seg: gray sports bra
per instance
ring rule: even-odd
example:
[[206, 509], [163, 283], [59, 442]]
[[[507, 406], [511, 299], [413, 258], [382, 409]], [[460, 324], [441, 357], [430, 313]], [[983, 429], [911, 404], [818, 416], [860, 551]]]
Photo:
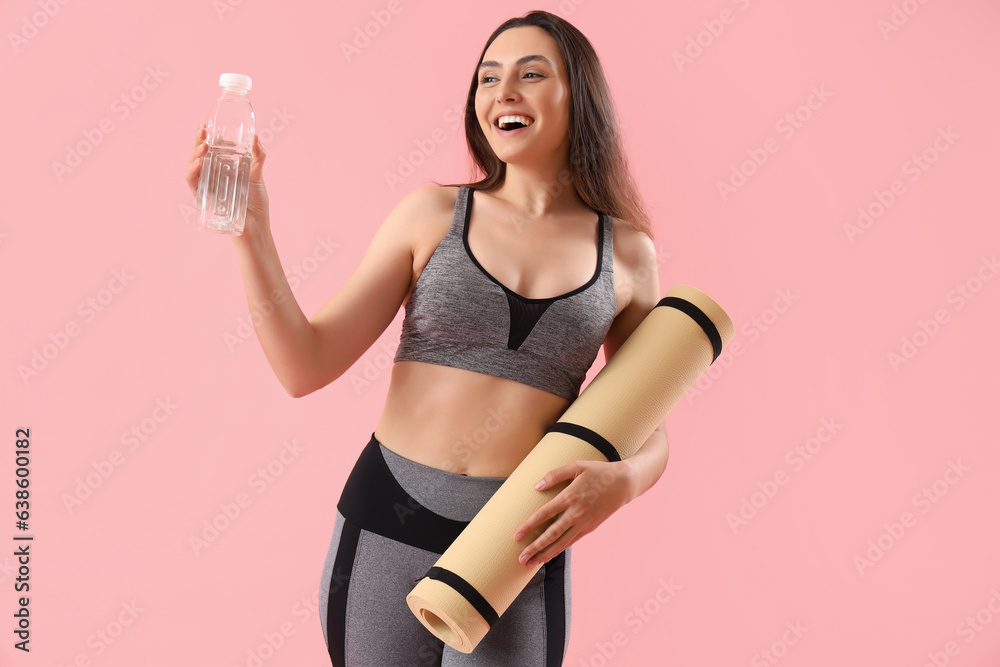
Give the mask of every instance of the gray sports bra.
[[468, 227], [474, 189], [463, 185], [459, 190], [450, 229], [426, 263], [407, 301], [400, 339], [393, 361], [412, 360], [451, 366], [514, 380], [574, 400], [613, 322], [617, 307], [613, 276], [613, 221], [609, 215], [598, 212], [600, 224], [596, 270], [589, 281], [575, 289], [555, 297], [536, 299], [524, 298], [499, 282], [480, 265], [468, 246]]

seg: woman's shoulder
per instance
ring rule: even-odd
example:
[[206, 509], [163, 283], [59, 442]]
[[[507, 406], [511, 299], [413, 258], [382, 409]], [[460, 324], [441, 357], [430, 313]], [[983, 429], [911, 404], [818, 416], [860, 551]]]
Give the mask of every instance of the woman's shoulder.
[[617, 217], [609, 216], [613, 223], [613, 235], [616, 256], [620, 251], [623, 259], [632, 264], [642, 265], [652, 257], [655, 261], [656, 250], [652, 239], [642, 230], [635, 225]]
[[449, 209], [454, 207], [456, 199], [460, 186], [436, 185], [426, 185], [414, 189], [407, 194], [406, 198], [423, 205], [444, 206]]
[[442, 240], [451, 226], [459, 190], [459, 186], [426, 185], [416, 188], [404, 196], [405, 206], [408, 211], [406, 232], [410, 239], [411, 251], [416, 258], [426, 258]]
[[432, 236], [441, 225], [441, 221], [446, 221], [445, 228], [449, 225], [457, 199], [458, 186], [448, 186], [428, 185], [416, 188], [407, 193], [399, 202], [398, 207], [406, 210], [407, 227], [422, 237], [429, 231]]
[[646, 301], [659, 293], [659, 281], [658, 270], [660, 262], [653, 240], [642, 230], [621, 219], [613, 217], [613, 251], [614, 275], [621, 278], [622, 292], [621, 296], [627, 307], [633, 300]]

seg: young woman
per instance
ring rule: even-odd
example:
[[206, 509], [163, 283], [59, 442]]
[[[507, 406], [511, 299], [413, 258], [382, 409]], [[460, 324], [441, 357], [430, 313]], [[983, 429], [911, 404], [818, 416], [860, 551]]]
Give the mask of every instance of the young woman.
[[[270, 300], [275, 311], [254, 328], [278, 380], [293, 397], [307, 395], [338, 379], [378, 339], [403, 305], [406, 312], [384, 409], [367, 445], [363, 447], [337, 505], [333, 535], [321, 578], [321, 621], [332, 665], [392, 667], [406, 665], [562, 665], [568, 643], [570, 615], [570, 546], [656, 482], [666, 466], [669, 446], [662, 423], [634, 457], [620, 462], [575, 461], [547, 473], [542, 489], [570, 479], [569, 485], [521, 526], [519, 534], [555, 518], [535, 542], [523, 544], [522, 564], [543, 566], [470, 655], [444, 645], [418, 622], [405, 603], [406, 595], [575, 398], [602, 344], [608, 360], [661, 298], [649, 219], [630, 176], [602, 67], [588, 39], [568, 22], [548, 12], [535, 11], [501, 24], [488, 40], [474, 71], [466, 105], [465, 128], [471, 154], [486, 177], [471, 184], [422, 186], [404, 197], [380, 226], [353, 277], [310, 319], [305, 318], [286, 282], [269, 228], [268, 203], [261, 172], [266, 153], [255, 138], [245, 234], [233, 238], [250, 303]], [[194, 193], [206, 145], [203, 125], [198, 131], [187, 179]]]

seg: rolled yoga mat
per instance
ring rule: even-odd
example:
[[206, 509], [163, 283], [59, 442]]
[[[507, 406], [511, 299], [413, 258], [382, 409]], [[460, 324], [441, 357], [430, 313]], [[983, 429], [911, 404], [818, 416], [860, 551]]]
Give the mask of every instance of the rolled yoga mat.
[[548, 527], [555, 517], [515, 543], [512, 536], [517, 527], [570, 483], [571, 479], [540, 492], [532, 486], [548, 472], [573, 460], [619, 461], [633, 455], [734, 336], [734, 325], [721, 307], [701, 291], [683, 284], [672, 287], [519, 465], [405, 599], [410, 609], [431, 633], [458, 651], [470, 654], [542, 565], [528, 568], [518, 562], [518, 555]]

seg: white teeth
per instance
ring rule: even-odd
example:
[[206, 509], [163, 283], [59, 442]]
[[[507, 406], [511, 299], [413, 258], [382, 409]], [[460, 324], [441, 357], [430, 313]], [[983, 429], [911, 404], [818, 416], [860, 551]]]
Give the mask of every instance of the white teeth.
[[515, 122], [519, 122], [526, 126], [533, 124], [534, 120], [528, 117], [520, 115], [505, 115], [497, 118], [497, 124], [502, 130], [504, 123]]

